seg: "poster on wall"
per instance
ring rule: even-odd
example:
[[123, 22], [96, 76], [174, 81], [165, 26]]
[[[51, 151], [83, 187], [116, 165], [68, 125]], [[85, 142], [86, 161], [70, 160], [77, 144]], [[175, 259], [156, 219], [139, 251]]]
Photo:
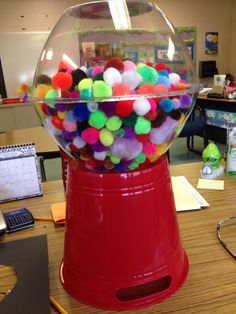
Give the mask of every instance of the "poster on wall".
[[205, 54], [212, 55], [214, 55], [218, 53], [218, 32], [206, 32], [205, 35]]
[[193, 26], [191, 27], [177, 27], [176, 30], [186, 45], [189, 51], [191, 57], [194, 62], [195, 62], [196, 58], [196, 38], [197, 28]]

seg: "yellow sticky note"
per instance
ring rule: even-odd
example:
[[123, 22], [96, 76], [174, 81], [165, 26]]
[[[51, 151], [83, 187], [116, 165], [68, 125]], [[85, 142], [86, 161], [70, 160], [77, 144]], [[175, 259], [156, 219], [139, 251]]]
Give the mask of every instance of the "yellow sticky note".
[[64, 202], [60, 203], [56, 203], [51, 205], [51, 210], [54, 222], [58, 224], [63, 224], [65, 223], [66, 209], [66, 203]]
[[224, 190], [224, 181], [222, 180], [216, 180], [204, 179], [200, 178], [198, 181], [198, 183], [197, 188], [200, 189], [205, 189], [220, 190]]

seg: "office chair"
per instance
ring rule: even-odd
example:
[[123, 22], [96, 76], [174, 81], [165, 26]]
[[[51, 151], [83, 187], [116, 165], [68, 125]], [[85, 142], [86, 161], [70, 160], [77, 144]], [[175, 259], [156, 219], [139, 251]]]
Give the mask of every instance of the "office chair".
[[184, 127], [179, 135], [180, 138], [187, 137], [187, 146], [188, 150], [201, 155], [203, 151], [196, 150], [194, 147], [194, 136], [199, 136], [203, 138], [203, 150], [208, 144], [208, 139], [207, 130], [206, 117], [205, 110], [196, 104], [189, 118]]

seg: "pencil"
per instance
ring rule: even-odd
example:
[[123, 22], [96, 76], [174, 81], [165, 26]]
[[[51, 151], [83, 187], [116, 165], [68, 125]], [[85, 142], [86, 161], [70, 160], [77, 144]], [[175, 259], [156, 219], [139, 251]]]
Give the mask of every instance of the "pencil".
[[37, 216], [33, 218], [37, 221], [53, 221], [54, 219], [50, 216]]
[[51, 295], [50, 298], [50, 302], [53, 307], [61, 314], [68, 314], [67, 310], [66, 312], [65, 310]]

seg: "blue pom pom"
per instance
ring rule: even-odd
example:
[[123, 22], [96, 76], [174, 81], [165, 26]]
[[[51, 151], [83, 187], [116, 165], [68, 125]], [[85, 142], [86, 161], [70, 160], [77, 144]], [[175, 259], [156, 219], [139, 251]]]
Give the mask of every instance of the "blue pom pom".
[[80, 98], [82, 99], [87, 98], [91, 98], [92, 96], [92, 89], [82, 89], [80, 92]]
[[68, 111], [67, 116], [66, 114], [66, 119], [70, 121], [72, 121], [76, 120], [76, 118], [73, 113], [72, 111]]
[[83, 121], [87, 119], [88, 119], [88, 118], [90, 114], [89, 109], [88, 111], [87, 104], [85, 103], [79, 103], [81, 104], [76, 104], [73, 109], [73, 113], [75, 117], [78, 121]]
[[168, 88], [170, 88], [170, 84], [171, 85], [168, 77], [164, 76], [160, 76], [162, 75], [158, 76], [157, 84], [163, 84]]
[[163, 76], [169, 77], [169, 75], [167, 71], [165, 70], [160, 70], [159, 72], [158, 70], [158, 75]]
[[159, 105], [161, 109], [165, 112], [169, 112], [173, 110], [174, 106], [174, 105], [173, 101], [167, 98], [165, 98], [161, 100]]
[[90, 67], [88, 68], [86, 73], [88, 77], [92, 77], [92, 73], [94, 68], [92, 67]]

